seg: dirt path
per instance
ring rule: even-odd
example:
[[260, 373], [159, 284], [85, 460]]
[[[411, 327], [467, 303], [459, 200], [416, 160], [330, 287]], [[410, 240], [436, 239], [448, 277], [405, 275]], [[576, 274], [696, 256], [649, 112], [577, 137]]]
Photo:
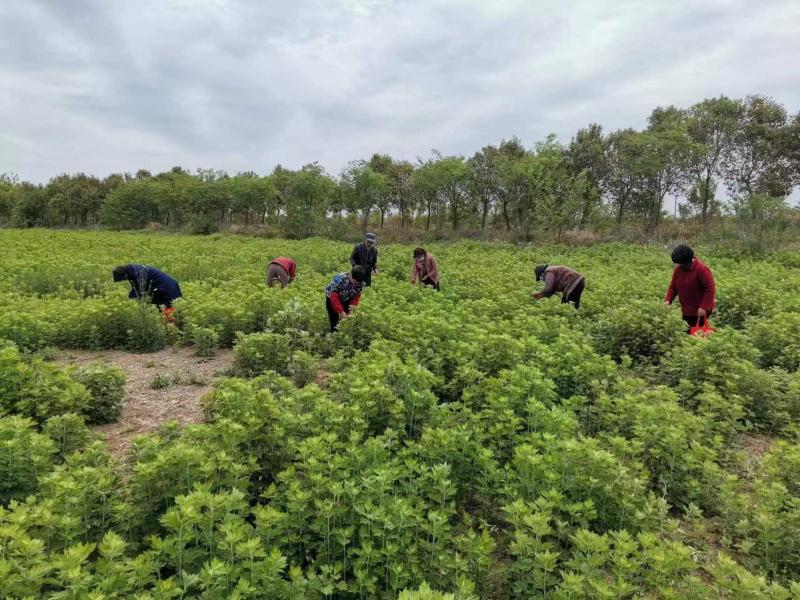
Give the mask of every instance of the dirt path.
[[[112, 454], [124, 463], [133, 438], [144, 433], [155, 430], [163, 422], [173, 420], [183, 424], [197, 423], [204, 420], [199, 399], [210, 389], [215, 376], [220, 376], [231, 367], [233, 355], [231, 350], [218, 350], [215, 356], [210, 358], [200, 358], [195, 356], [191, 348], [167, 348], [158, 352], [146, 354], [136, 354], [124, 351], [64, 351], [62, 362], [78, 365], [93, 363], [113, 364], [121, 368], [126, 376], [126, 396], [120, 421], [116, 423], [94, 427], [93, 430], [105, 436]], [[153, 388], [153, 382], [158, 377], [165, 387]]]

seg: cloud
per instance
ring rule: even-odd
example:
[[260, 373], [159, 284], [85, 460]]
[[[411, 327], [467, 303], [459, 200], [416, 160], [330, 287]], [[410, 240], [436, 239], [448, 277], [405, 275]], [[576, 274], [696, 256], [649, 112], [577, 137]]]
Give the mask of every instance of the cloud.
[[539, 1], [363, 0], [274, 3], [235, 1], [202, 2], [53, 0], [3, 3], [0, 12], [0, 171], [17, 172], [21, 178], [41, 182], [63, 171], [103, 174], [145, 168], [156, 172], [176, 165], [267, 172], [277, 163], [294, 168], [316, 159], [335, 175], [347, 161], [380, 152], [411, 160], [432, 150], [469, 155], [481, 147], [515, 135], [531, 146], [552, 131], [566, 142], [579, 127], [598, 121], [608, 129], [643, 126], [651, 109], [658, 105], [688, 105], [707, 96], [769, 94], [796, 113], [800, 107], [796, 70], [800, 53], [800, 5], [792, 0], [755, 4], [744, 0], [650, 2], [589, 0], [555, 3]]

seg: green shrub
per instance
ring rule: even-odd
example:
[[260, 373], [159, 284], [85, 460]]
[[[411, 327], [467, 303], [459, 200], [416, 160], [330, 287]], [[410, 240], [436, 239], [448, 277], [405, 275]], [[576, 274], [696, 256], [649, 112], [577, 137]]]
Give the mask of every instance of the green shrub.
[[128, 325], [125, 346], [128, 350], [135, 352], [152, 352], [163, 349], [166, 345], [166, 334], [162, 316], [154, 307], [144, 300], [139, 300], [137, 304], [137, 309], [132, 320]]
[[764, 319], [753, 319], [748, 322], [747, 330], [750, 341], [761, 353], [759, 364], [763, 367], [779, 367], [790, 371], [794, 371], [800, 368], [800, 314], [783, 312]]
[[238, 372], [245, 376], [256, 376], [270, 370], [284, 375], [288, 374], [288, 368], [291, 357], [288, 335], [269, 333], [254, 333], [245, 335], [239, 335], [234, 349], [234, 364]]
[[63, 458], [75, 451], [85, 448], [91, 440], [91, 433], [86, 426], [84, 418], [73, 413], [66, 413], [66, 414], [50, 417], [45, 423], [42, 432], [57, 444], [59, 456]]
[[38, 478], [52, 470], [54, 458], [58, 451], [55, 443], [48, 436], [35, 432], [35, 424], [31, 419], [17, 416], [0, 417], [0, 504], [7, 504], [10, 499], [22, 499], [38, 490]]
[[657, 362], [684, 334], [685, 325], [680, 318], [677, 310], [667, 310], [659, 303], [640, 301], [633, 301], [617, 308], [609, 310], [595, 325], [593, 334], [599, 351], [610, 355], [618, 362], [624, 354], [637, 361]]
[[150, 389], [164, 389], [170, 387], [173, 383], [173, 379], [169, 374], [163, 373], [159, 373], [155, 375], [150, 384]]
[[126, 379], [124, 373], [117, 367], [110, 367], [99, 364], [78, 368], [73, 374], [73, 378], [87, 388], [91, 396], [91, 400], [85, 414], [88, 422], [92, 424], [103, 424], [117, 421], [120, 417], [125, 394], [125, 387]]
[[287, 369], [287, 373], [298, 387], [302, 387], [314, 381], [319, 367], [320, 359], [310, 353], [302, 351], [295, 351], [291, 356]]
[[29, 417], [40, 423], [44, 422], [49, 417], [70, 412], [85, 414], [91, 402], [91, 396], [86, 388], [71, 378], [63, 369], [43, 362], [39, 359], [34, 359], [29, 362], [24, 360], [17, 349], [12, 347], [0, 348], [0, 414], [5, 413], [17, 414]]
[[220, 335], [215, 329], [206, 327], [193, 327], [191, 330], [191, 342], [194, 348], [196, 356], [203, 357], [210, 357], [214, 355], [219, 345]]

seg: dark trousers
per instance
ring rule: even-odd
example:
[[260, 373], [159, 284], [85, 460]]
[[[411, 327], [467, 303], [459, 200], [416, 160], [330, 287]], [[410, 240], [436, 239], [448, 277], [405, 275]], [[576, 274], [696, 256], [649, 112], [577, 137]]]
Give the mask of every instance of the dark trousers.
[[429, 285], [433, 286], [437, 291], [440, 291], [440, 283], [434, 281], [426, 277], [421, 279], [421, 283], [426, 286]]
[[289, 282], [289, 276], [285, 269], [282, 266], [272, 262], [268, 267], [266, 279], [268, 287], [273, 287], [276, 282], [279, 282], [281, 288], [285, 288]]
[[581, 296], [584, 290], [585, 284], [585, 280], [582, 279], [571, 293], [567, 294], [562, 294], [562, 304], [571, 303], [573, 304], [576, 311], [580, 306]]
[[[341, 318], [339, 314], [334, 309], [331, 302], [330, 298], [326, 296], [326, 307], [328, 314], [330, 325], [330, 331], [332, 332], [336, 331], [339, 322]], [[349, 303], [345, 302], [341, 302], [345, 312], [348, 312], [350, 307]]]

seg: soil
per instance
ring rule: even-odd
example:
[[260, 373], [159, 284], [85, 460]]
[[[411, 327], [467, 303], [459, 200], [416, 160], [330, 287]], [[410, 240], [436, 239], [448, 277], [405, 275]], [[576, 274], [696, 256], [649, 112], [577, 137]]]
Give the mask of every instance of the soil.
[[776, 438], [762, 434], [741, 434], [737, 440], [742, 449], [750, 459], [759, 464], [763, 457], [770, 449]]
[[324, 390], [328, 388], [330, 377], [331, 379], [332, 374], [329, 370], [327, 362], [323, 360], [320, 363], [314, 382], [317, 386]]
[[[94, 431], [105, 437], [111, 453], [121, 462], [125, 463], [132, 442], [135, 437], [154, 430], [167, 421], [176, 421], [184, 425], [204, 421], [200, 400], [204, 394], [210, 390], [214, 377], [223, 375], [232, 367], [233, 355], [232, 350], [218, 349], [213, 357], [203, 358], [195, 356], [192, 348], [168, 348], [154, 353], [139, 354], [123, 351], [65, 351], [60, 362], [77, 365], [83, 365], [93, 363], [112, 364], [121, 368], [126, 376], [125, 399], [120, 420], [115, 423], [93, 427]], [[154, 389], [151, 385], [158, 374], [165, 379], [165, 387]]]

